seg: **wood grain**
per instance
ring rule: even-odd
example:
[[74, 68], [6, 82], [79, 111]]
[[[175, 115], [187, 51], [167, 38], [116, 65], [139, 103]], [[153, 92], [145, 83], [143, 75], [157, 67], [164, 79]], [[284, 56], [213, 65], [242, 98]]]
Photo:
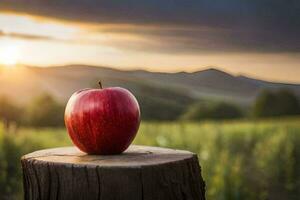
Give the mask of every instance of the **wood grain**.
[[68, 147], [49, 149], [33, 152], [22, 157], [21, 161], [23, 170], [24, 196], [25, 200], [32, 200], [36, 199], [45, 200], [59, 199], [68, 200], [122, 200], [197, 200], [205, 200], [205, 185], [201, 175], [201, 171], [196, 154], [185, 151], [154, 147], [131, 145], [127, 151], [120, 155], [105, 156], [93, 155], [88, 155], [80, 151], [74, 147]]

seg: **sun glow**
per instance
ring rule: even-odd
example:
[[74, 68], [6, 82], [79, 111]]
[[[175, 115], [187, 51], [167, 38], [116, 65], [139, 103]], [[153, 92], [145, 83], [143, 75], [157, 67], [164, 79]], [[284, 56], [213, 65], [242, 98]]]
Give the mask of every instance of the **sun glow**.
[[16, 45], [7, 45], [5, 46], [0, 46], [0, 64], [7, 67], [14, 67], [18, 62], [20, 54], [20, 48]]

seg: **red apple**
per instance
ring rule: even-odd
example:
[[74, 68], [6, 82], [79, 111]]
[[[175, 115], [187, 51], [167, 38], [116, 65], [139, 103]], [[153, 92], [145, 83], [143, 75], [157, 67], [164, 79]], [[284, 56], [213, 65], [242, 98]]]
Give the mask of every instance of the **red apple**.
[[138, 130], [140, 122], [140, 111], [138, 103], [135, 97], [126, 89], [118, 87], [102, 88], [100, 83], [101, 89], [86, 89], [78, 91], [72, 95], [67, 104], [65, 112], [65, 123], [69, 134], [74, 144], [81, 150], [90, 154], [119, 154], [126, 150], [133, 140]]

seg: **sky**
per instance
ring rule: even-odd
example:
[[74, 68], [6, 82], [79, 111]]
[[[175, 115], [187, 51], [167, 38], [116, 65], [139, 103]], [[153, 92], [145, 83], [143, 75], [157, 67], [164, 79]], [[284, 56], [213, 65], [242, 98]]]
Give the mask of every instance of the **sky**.
[[144, 69], [152, 71], [162, 71], [169, 72], [186, 71], [190, 72], [212, 67], [220, 69], [235, 74], [241, 74], [268, 80], [300, 83], [300, 2], [295, 0], [154, 0], [29, 0], [0, 0], [0, 65], [9, 66], [20, 64], [38, 66], [50, 66], [72, 64], [86, 64], [113, 67], [123, 69]]

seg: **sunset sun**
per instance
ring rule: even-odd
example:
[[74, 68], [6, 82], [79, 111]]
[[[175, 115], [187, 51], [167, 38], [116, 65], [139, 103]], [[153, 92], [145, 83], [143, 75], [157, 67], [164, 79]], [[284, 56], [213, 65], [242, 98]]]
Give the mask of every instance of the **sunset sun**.
[[20, 50], [18, 46], [14, 45], [7, 45], [9, 46], [4, 46], [0, 47], [0, 64], [7, 67], [11, 67], [15, 66], [18, 62], [18, 61], [20, 54]]

